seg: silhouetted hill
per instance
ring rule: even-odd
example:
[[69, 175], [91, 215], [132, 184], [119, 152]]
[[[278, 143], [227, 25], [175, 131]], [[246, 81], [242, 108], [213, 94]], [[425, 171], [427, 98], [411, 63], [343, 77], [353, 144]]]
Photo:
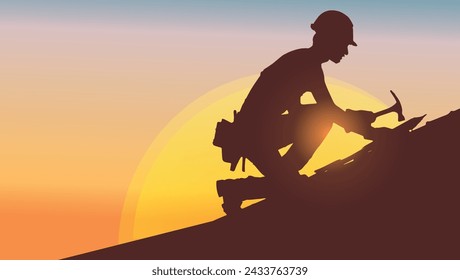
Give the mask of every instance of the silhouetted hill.
[[372, 148], [358, 154], [354, 160], [319, 173], [309, 179], [308, 187], [295, 190], [286, 187], [286, 192], [291, 194], [279, 199], [268, 199], [249, 207], [236, 217], [224, 217], [212, 222], [76, 256], [72, 259], [460, 259], [460, 226], [458, 219], [460, 212], [460, 109], [400, 137], [374, 144]]

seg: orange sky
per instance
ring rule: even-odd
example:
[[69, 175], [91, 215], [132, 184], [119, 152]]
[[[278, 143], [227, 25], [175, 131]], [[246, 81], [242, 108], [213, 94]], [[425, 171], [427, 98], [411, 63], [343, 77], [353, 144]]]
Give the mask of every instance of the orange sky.
[[[136, 168], [153, 139], [166, 124], [188, 104], [211, 89], [227, 82], [259, 72], [286, 51], [309, 45], [311, 32], [298, 33], [279, 30], [256, 33], [238, 29], [215, 30], [211, 27], [156, 27], [137, 25], [126, 25], [31, 22], [25, 20], [21, 22], [0, 22], [0, 191], [0, 258], [60, 258], [116, 244], [120, 217], [124, 198]], [[460, 40], [442, 36], [430, 40], [420, 35], [410, 37], [387, 34], [373, 35], [360, 33], [358, 28], [355, 37], [359, 47], [350, 49], [350, 53], [340, 65], [325, 65], [326, 74], [361, 88], [389, 104], [393, 102], [388, 90], [393, 89], [400, 97], [408, 117], [429, 113], [429, 119], [460, 107], [460, 99], [457, 88]]]

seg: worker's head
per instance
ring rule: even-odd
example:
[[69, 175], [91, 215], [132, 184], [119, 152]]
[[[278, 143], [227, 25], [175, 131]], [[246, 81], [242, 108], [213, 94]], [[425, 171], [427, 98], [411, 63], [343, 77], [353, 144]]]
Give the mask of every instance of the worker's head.
[[338, 11], [330, 10], [321, 14], [311, 26], [311, 27], [316, 33], [313, 39], [313, 45], [319, 48], [328, 59], [336, 63], [340, 62], [343, 57], [348, 54], [348, 46], [350, 45], [357, 46], [353, 39], [353, 25], [349, 17]]

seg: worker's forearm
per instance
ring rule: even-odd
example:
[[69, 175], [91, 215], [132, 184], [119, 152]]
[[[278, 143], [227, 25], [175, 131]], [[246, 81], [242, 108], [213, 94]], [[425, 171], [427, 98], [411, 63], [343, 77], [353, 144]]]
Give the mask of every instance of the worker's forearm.
[[337, 124], [344, 128], [347, 132], [352, 131], [361, 135], [367, 139], [372, 139], [372, 133], [373, 127], [370, 125], [375, 121], [375, 117], [373, 113], [369, 111], [363, 111], [345, 110], [347, 111], [339, 110], [341, 111], [340, 115], [337, 115]]

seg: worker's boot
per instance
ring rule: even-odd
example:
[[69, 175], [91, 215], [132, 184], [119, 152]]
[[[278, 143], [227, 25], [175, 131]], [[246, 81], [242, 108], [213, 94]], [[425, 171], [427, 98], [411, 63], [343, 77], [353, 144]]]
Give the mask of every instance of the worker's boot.
[[223, 202], [222, 207], [225, 213], [229, 216], [234, 215], [241, 211], [241, 205], [243, 200], [240, 194], [237, 193], [238, 189], [233, 186], [235, 180], [220, 180], [216, 182], [217, 188], [218, 196], [223, 198]]
[[234, 179], [221, 180], [217, 181], [217, 191], [219, 196], [223, 198], [224, 202], [222, 206], [224, 211], [228, 215], [232, 215], [238, 213], [241, 209], [241, 205], [244, 200], [251, 199], [267, 198], [271, 190], [269, 183], [265, 178], [258, 178], [249, 176], [248, 178]]

